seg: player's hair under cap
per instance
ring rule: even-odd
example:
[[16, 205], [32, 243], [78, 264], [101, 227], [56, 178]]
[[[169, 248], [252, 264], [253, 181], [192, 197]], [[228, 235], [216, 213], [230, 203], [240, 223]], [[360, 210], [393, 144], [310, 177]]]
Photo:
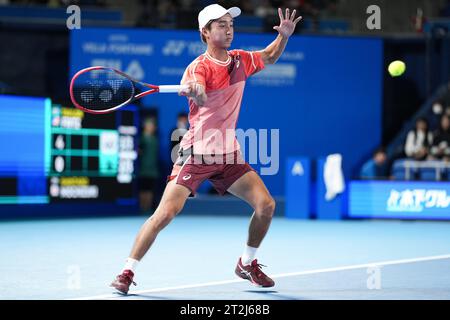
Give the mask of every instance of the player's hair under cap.
[[234, 18], [240, 15], [241, 13], [241, 9], [237, 7], [232, 7], [228, 9], [226, 9], [220, 5], [218, 4], [213, 4], [208, 6], [201, 10], [198, 16], [199, 28], [201, 32], [202, 28], [206, 26], [206, 25], [209, 21], [217, 19], [223, 16], [228, 13]]

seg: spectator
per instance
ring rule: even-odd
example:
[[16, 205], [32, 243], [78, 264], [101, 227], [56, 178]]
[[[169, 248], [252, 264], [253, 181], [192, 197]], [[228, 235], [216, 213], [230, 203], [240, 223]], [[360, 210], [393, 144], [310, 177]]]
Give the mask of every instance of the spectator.
[[450, 116], [445, 114], [441, 116], [440, 126], [434, 134], [433, 143], [430, 150], [430, 159], [437, 159], [441, 160], [450, 161]]
[[178, 114], [177, 121], [177, 126], [171, 132], [171, 143], [170, 141], [171, 149], [171, 159], [174, 160], [176, 159], [178, 155], [179, 145], [183, 136], [188, 130], [189, 125], [188, 118], [188, 114], [184, 112], [182, 112]]
[[425, 160], [429, 153], [429, 148], [431, 145], [433, 139], [432, 134], [429, 130], [429, 126], [427, 120], [424, 118], [419, 118], [416, 122], [416, 127], [408, 133], [405, 145], [405, 153], [407, 157], [412, 158], [416, 160]]
[[430, 130], [436, 130], [439, 126], [442, 115], [444, 113], [444, 109], [443, 104], [439, 101], [435, 101], [432, 106], [432, 114], [429, 120], [430, 120]]
[[142, 213], [146, 213], [148, 210], [153, 209], [153, 204], [154, 192], [156, 184], [156, 180], [159, 176], [158, 153], [158, 141], [156, 135], [156, 122], [154, 118], [148, 118], [144, 120], [142, 136], [141, 137], [139, 149], [140, 161], [139, 181], [140, 201], [140, 208]]
[[388, 177], [389, 173], [389, 167], [387, 155], [383, 147], [379, 147], [373, 154], [373, 157], [363, 165], [359, 176], [363, 179], [380, 179]]

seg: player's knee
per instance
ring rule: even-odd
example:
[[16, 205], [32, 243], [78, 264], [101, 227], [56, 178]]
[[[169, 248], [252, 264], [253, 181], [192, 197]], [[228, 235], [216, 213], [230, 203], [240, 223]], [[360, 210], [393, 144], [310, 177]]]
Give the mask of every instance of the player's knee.
[[162, 207], [160, 212], [161, 216], [165, 223], [168, 223], [181, 211], [182, 207], [176, 204], [167, 204]]
[[255, 209], [258, 213], [264, 217], [268, 218], [272, 218], [272, 217], [274, 213], [276, 204], [274, 199], [273, 198], [269, 196], [259, 201], [256, 208]]

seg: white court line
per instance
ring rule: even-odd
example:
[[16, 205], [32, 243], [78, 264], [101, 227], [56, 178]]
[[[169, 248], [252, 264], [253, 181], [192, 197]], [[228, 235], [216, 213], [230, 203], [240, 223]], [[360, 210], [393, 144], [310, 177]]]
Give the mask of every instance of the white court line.
[[[432, 256], [407, 259], [386, 261], [367, 263], [363, 264], [346, 266], [330, 268], [318, 269], [306, 271], [269, 275], [273, 278], [279, 278], [304, 275], [324, 273], [372, 267], [377, 266], [382, 266], [402, 264], [446, 259], [450, 259], [450, 253], [445, 255]], [[130, 291], [129, 294], [141, 294], [177, 290], [195, 288], [228, 284], [248, 281], [249, 280], [238, 279], [236, 280], [232, 280], [218, 281], [196, 284], [177, 286], [159, 288], [148, 290], [144, 290]], [[108, 299], [122, 298], [116, 294], [104, 294], [106, 295], [101, 295], [69, 299], [66, 300], [85, 300]]]

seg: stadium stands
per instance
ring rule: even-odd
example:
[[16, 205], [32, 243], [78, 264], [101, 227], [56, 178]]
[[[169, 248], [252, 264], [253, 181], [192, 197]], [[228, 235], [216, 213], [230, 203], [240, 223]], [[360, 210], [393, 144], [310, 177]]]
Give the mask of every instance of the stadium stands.
[[392, 176], [397, 180], [410, 180], [433, 181], [449, 181], [450, 164], [443, 161], [432, 160], [422, 161], [418, 161], [406, 159], [401, 159], [394, 161], [392, 168]]

